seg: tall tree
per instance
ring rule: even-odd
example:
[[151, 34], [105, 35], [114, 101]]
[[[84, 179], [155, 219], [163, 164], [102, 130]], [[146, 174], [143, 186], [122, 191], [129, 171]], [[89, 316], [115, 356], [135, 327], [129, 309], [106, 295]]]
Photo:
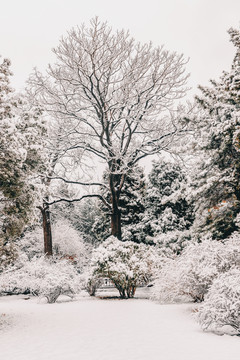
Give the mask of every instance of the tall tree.
[[[105, 163], [108, 169], [108, 187], [111, 195], [109, 203], [103, 199], [111, 214], [111, 230], [113, 235], [121, 239], [121, 215], [119, 204], [122, 190], [128, 169], [146, 156], [155, 154], [164, 149], [168, 149], [173, 141], [173, 137], [179, 135], [179, 129], [173, 108], [174, 102], [185, 95], [187, 76], [184, 71], [185, 61], [182, 55], [171, 53], [161, 47], [153, 48], [151, 43], [142, 45], [130, 37], [128, 32], [122, 30], [114, 33], [107, 23], [101, 23], [96, 17], [89, 28], [82, 26], [71, 30], [66, 38], [62, 38], [59, 46], [54, 50], [57, 60], [55, 65], [48, 68], [48, 73], [46, 77], [36, 71], [30, 79], [30, 85], [38, 101], [44, 106], [45, 110], [59, 122], [64, 123], [65, 135], [65, 155], [68, 159], [75, 157], [76, 166], [80, 164], [83, 157], [88, 158], [92, 157]], [[96, 181], [86, 185], [101, 186], [100, 182]], [[97, 191], [90, 195], [100, 197]]]
[[198, 143], [196, 146], [200, 160], [198, 165], [197, 174], [193, 183], [196, 202], [196, 206], [198, 213], [196, 226], [201, 230], [210, 231], [214, 238], [220, 239], [228, 236], [238, 228], [236, 221], [236, 217], [240, 210], [240, 164], [239, 160], [240, 146], [240, 32], [231, 28], [229, 32], [232, 42], [237, 50], [232, 65], [231, 70], [222, 74], [219, 81], [211, 81], [211, 87], [199, 87], [203, 95], [196, 97], [201, 109], [196, 135]]
[[27, 223], [31, 222], [34, 211], [34, 203], [37, 193], [33, 179], [38, 171], [43, 171], [44, 165], [42, 157], [42, 136], [45, 131], [45, 127], [42, 121], [39, 108], [31, 108], [26, 99], [23, 95], [15, 94], [11, 88], [9, 79], [11, 75], [9, 60], [4, 59], [0, 66], [0, 212], [0, 253], [2, 262], [7, 263], [15, 256], [12, 244], [12, 240], [19, 236]]

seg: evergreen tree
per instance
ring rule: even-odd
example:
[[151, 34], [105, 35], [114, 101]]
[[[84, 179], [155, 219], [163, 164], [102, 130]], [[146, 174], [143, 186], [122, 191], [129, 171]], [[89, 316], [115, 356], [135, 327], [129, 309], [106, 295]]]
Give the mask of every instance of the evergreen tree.
[[218, 81], [211, 81], [211, 87], [200, 87], [202, 95], [197, 98], [201, 111], [197, 128], [197, 140], [198, 144], [196, 147], [200, 159], [193, 184], [195, 191], [196, 208], [198, 212], [197, 220], [195, 226], [201, 231], [210, 231], [215, 239], [220, 239], [229, 236], [233, 231], [237, 230], [236, 217], [240, 210], [240, 164], [239, 160], [240, 148], [240, 32], [231, 28], [229, 32], [231, 40], [236, 49], [236, 54], [234, 58], [230, 72], [224, 72]]
[[183, 231], [189, 229], [193, 221], [193, 208], [187, 199], [187, 178], [180, 166], [172, 162], [160, 161], [154, 161], [152, 169], [149, 175], [149, 185], [147, 193], [147, 210], [145, 218], [145, 231], [151, 236], [155, 236], [164, 233], [175, 231]]
[[36, 195], [33, 178], [37, 171], [41, 171], [43, 166], [42, 151], [42, 136], [45, 129], [40, 117], [40, 110], [37, 108], [31, 109], [27, 101], [23, 96], [15, 94], [11, 88], [9, 78], [11, 74], [10, 67], [10, 61], [6, 59], [0, 65], [0, 207], [1, 211], [0, 216], [0, 256], [1, 260], [0, 269], [14, 259], [16, 255], [12, 241], [20, 235], [24, 228], [24, 226], [32, 220], [33, 206]]

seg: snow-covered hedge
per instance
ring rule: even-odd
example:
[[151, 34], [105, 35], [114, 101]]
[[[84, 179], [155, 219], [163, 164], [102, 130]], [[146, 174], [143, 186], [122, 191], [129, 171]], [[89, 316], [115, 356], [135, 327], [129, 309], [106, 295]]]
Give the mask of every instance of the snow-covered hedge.
[[155, 283], [152, 293], [152, 299], [164, 302], [185, 301], [186, 297], [194, 301], [203, 301], [205, 295], [208, 291], [213, 281], [219, 274], [227, 271], [233, 266], [240, 264], [240, 253], [239, 240], [236, 238], [232, 238], [224, 243], [222, 242], [206, 239], [201, 242], [203, 243], [192, 243], [183, 250], [182, 254], [173, 259], [168, 260], [161, 270]]
[[16, 294], [29, 292], [42, 297], [46, 297], [48, 302], [51, 303], [55, 302], [60, 295], [63, 294], [71, 296], [80, 291], [81, 279], [74, 266], [69, 261], [55, 258], [47, 258], [43, 256], [39, 258], [34, 258], [30, 260], [26, 260], [24, 265], [20, 268], [11, 268], [0, 276], [0, 293], [14, 293]]
[[139, 244], [129, 241], [123, 242], [112, 236], [111, 236], [93, 252], [91, 267], [92, 267], [92, 276], [101, 278], [106, 277], [112, 281], [118, 290], [122, 298], [128, 298], [133, 297], [137, 286], [144, 284], [151, 280], [156, 270], [157, 258], [156, 253], [153, 248], [144, 244]]
[[225, 273], [219, 275], [217, 279], [215, 279], [204, 301], [199, 308], [198, 316], [198, 320], [204, 330], [220, 330], [223, 332], [228, 331], [228, 329], [223, 327], [230, 326], [240, 335], [240, 268], [234, 268]]

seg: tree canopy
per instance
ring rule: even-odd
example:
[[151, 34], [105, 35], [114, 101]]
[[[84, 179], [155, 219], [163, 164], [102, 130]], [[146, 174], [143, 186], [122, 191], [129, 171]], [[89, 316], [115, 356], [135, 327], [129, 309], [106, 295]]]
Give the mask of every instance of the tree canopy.
[[119, 199], [128, 169], [141, 159], [149, 155], [155, 154], [164, 149], [169, 149], [175, 135], [180, 134], [174, 110], [174, 102], [185, 94], [185, 86], [187, 78], [184, 67], [186, 63], [182, 55], [169, 52], [162, 47], [154, 48], [151, 43], [147, 44], [139, 44], [124, 30], [118, 31], [114, 33], [107, 23], [102, 23], [95, 17], [88, 28], [83, 25], [71, 30], [66, 37], [61, 39], [59, 46], [54, 49], [56, 57], [56, 64], [48, 67], [47, 76], [44, 76], [37, 71], [30, 77], [31, 92], [35, 94], [35, 99], [43, 106], [46, 112], [55, 118], [59, 123], [64, 124], [64, 132], [62, 136], [65, 158], [74, 158], [75, 164], [80, 166], [84, 159], [94, 158], [105, 163], [108, 168], [108, 184], [111, 195], [110, 203], [106, 202], [111, 214], [112, 221], [111, 226], [113, 235], [121, 239], [121, 223], [119, 205]]

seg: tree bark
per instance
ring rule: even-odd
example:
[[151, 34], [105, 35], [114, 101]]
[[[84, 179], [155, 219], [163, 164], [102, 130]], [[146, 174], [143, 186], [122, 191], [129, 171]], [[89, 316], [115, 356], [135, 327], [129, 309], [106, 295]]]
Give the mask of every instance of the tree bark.
[[111, 235], [117, 237], [120, 241], [122, 237], [121, 228], [121, 213], [119, 209], [118, 208], [114, 208], [112, 213], [111, 216]]
[[51, 230], [50, 211], [49, 206], [44, 205], [46, 206], [42, 207], [39, 207], [42, 213], [43, 228], [44, 240], [44, 254], [48, 255], [46, 256], [51, 256], [53, 255], [52, 244], [52, 234]]

